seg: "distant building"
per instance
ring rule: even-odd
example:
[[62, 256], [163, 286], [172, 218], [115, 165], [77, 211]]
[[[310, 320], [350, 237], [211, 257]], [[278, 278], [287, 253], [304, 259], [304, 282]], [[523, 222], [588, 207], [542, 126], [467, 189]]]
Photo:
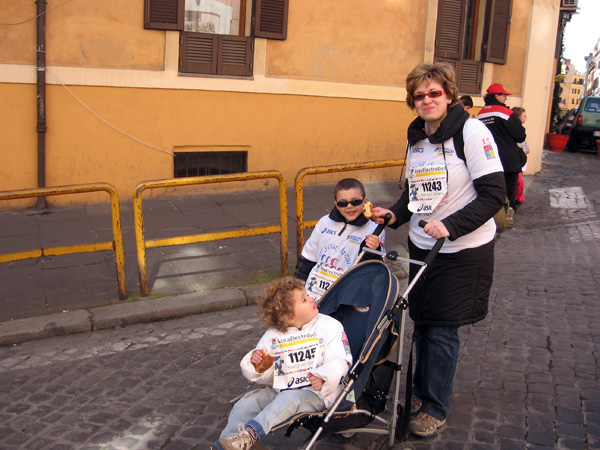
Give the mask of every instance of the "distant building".
[[585, 94], [584, 83], [585, 74], [577, 71], [574, 65], [572, 65], [570, 59], [563, 59], [561, 71], [565, 78], [561, 84], [562, 89], [560, 103], [561, 115], [574, 108], [578, 108], [581, 100]]
[[600, 96], [600, 48], [599, 50], [600, 38], [593, 49], [595, 50], [586, 57], [585, 89], [586, 95]]

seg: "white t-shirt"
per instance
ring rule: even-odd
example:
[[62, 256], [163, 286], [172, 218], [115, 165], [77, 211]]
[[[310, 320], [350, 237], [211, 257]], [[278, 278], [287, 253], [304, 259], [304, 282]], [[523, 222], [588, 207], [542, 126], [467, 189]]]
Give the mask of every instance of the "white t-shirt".
[[[331, 406], [344, 387], [340, 384], [352, 363], [352, 358], [347, 337], [341, 323], [329, 316], [319, 313], [315, 319], [299, 329], [290, 327], [285, 333], [272, 329], [267, 330], [258, 343], [256, 349], [266, 348], [268, 352], [274, 355], [274, 364], [263, 373], [257, 373], [251, 362], [252, 350], [245, 355], [240, 364], [244, 376], [250, 381], [258, 384], [271, 385], [274, 389], [303, 388], [314, 392], [321, 397], [327, 408]], [[307, 377], [308, 372], [322, 379], [325, 383], [320, 391], [316, 391], [311, 387]]]
[[[372, 235], [378, 225], [371, 220], [362, 226], [346, 225], [342, 222], [333, 221], [329, 216], [324, 216], [318, 222], [302, 250], [302, 256], [310, 261], [316, 262], [307, 278], [305, 287], [308, 295], [318, 301], [335, 281], [345, 272], [353, 266], [359, 254], [360, 245], [367, 235]], [[379, 236], [383, 251], [385, 239], [385, 230]]]
[[[419, 248], [431, 249], [435, 242], [418, 224], [420, 220], [441, 220], [456, 212], [475, 199], [477, 195], [472, 181], [485, 175], [503, 171], [496, 144], [488, 128], [477, 119], [469, 119], [465, 122], [463, 130], [465, 162], [456, 155], [453, 139], [451, 138], [444, 142], [444, 152], [441, 144], [433, 144], [424, 139], [409, 147], [407, 155], [407, 177], [409, 181], [409, 198], [414, 205], [409, 204], [409, 208], [413, 213], [410, 224], [409, 237]], [[453, 241], [446, 240], [441, 250], [442, 253], [452, 253], [469, 248], [477, 247], [491, 241], [495, 237], [496, 227], [493, 217], [483, 225], [472, 232]], [[422, 180], [418, 181], [422, 185], [416, 185], [415, 182], [423, 172], [431, 176], [424, 187], [444, 190], [443, 195], [437, 200], [429, 203], [436, 205], [428, 212], [425, 207], [420, 209], [414, 203], [419, 201], [423, 186]], [[427, 205], [427, 200], [422, 203]]]

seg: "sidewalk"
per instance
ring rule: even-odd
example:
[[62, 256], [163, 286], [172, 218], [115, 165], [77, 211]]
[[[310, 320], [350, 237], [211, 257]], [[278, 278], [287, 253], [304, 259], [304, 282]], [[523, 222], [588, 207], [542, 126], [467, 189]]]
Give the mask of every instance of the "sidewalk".
[[[128, 300], [118, 301], [115, 260], [112, 252], [104, 252], [50, 257], [0, 264], [0, 345], [48, 337], [237, 307], [255, 302], [265, 282], [280, 276], [279, 234], [267, 235], [151, 249], [146, 252], [150, 295], [146, 300], [140, 297], [131, 201], [121, 203]], [[600, 174], [600, 160], [594, 155], [544, 152], [543, 171], [526, 179], [526, 201], [516, 215], [514, 228], [498, 236], [501, 241], [517, 239], [512, 245], [530, 245], [536, 234], [518, 237], [516, 231], [558, 231], [556, 240], [567, 239], [571, 250], [595, 250], [600, 242], [600, 226], [598, 220], [600, 197], [597, 181]], [[143, 202], [146, 239], [151, 239], [278, 224], [277, 189], [235, 193], [149, 198]], [[109, 204], [95, 205], [39, 210], [0, 211], [0, 251], [4, 253], [49, 247], [113, 240]], [[600, 287], [598, 250], [595, 257], [566, 261], [550, 247], [542, 249], [543, 259], [556, 260], [556, 270], [571, 273], [597, 293]], [[331, 184], [305, 188], [304, 220], [316, 220], [329, 211], [333, 196]], [[389, 206], [399, 195], [396, 182], [366, 183], [367, 195], [377, 205]], [[549, 273], [539, 273], [533, 267], [522, 267], [522, 274], [512, 276], [505, 288], [521, 285], [543, 290]], [[293, 274], [296, 257], [294, 191], [288, 190], [289, 273]], [[503, 267], [513, 274], [516, 261], [497, 244], [495, 287], [504, 285]], [[397, 231], [388, 231], [386, 249], [405, 253], [407, 226]]]
[[[114, 252], [101, 252], [60, 256], [52, 256], [0, 264], [0, 345], [64, 334], [87, 331], [241, 306], [255, 302], [265, 283], [281, 275], [280, 234], [273, 234], [149, 249], [146, 253], [148, 282], [150, 294], [146, 300], [140, 296], [132, 201], [121, 202], [121, 210], [128, 300], [119, 301]], [[275, 225], [279, 223], [278, 188], [219, 194], [204, 194], [143, 199], [145, 239], [153, 239]], [[113, 240], [109, 204], [99, 204], [38, 210], [0, 211], [0, 252], [5, 253]], [[329, 184], [305, 187], [304, 220], [315, 220], [328, 213], [333, 205], [333, 185]], [[367, 196], [378, 204], [388, 206], [399, 197], [397, 181], [366, 183]], [[288, 240], [289, 274], [293, 274], [296, 258], [295, 207], [294, 187], [288, 189]], [[404, 251], [407, 230], [388, 234], [387, 250]]]

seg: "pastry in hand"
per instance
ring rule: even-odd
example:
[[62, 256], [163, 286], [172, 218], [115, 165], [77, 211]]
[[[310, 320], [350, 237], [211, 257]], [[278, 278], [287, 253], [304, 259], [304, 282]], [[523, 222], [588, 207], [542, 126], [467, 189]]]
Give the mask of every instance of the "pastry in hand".
[[269, 369], [272, 365], [274, 361], [274, 357], [271, 353], [270, 355], [265, 347], [261, 349], [262, 357], [262, 361], [258, 364], [254, 364], [255, 369], [258, 373], [262, 373]]
[[363, 215], [368, 219], [372, 219], [373, 215], [373, 204], [365, 198], [365, 200], [363, 204]]

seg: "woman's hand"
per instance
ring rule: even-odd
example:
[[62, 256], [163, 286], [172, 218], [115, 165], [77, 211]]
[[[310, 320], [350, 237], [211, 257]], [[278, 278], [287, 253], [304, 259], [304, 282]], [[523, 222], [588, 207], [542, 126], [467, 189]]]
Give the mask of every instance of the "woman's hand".
[[317, 391], [321, 391], [322, 388], [325, 381], [320, 378], [309, 373], [307, 377], [311, 383], [311, 387]]
[[423, 229], [427, 234], [436, 239], [444, 238], [449, 236], [449, 233], [447, 229], [444, 224], [440, 221], [432, 220], [427, 222], [427, 223]]
[[371, 220], [379, 224], [383, 224], [384, 222], [384, 217], [387, 213], [391, 214], [392, 217], [388, 223], [388, 225], [391, 225], [396, 222], [396, 218], [395, 214], [391, 211], [387, 209], [379, 207], [375, 207], [374, 209], [373, 207], [373, 216]]

